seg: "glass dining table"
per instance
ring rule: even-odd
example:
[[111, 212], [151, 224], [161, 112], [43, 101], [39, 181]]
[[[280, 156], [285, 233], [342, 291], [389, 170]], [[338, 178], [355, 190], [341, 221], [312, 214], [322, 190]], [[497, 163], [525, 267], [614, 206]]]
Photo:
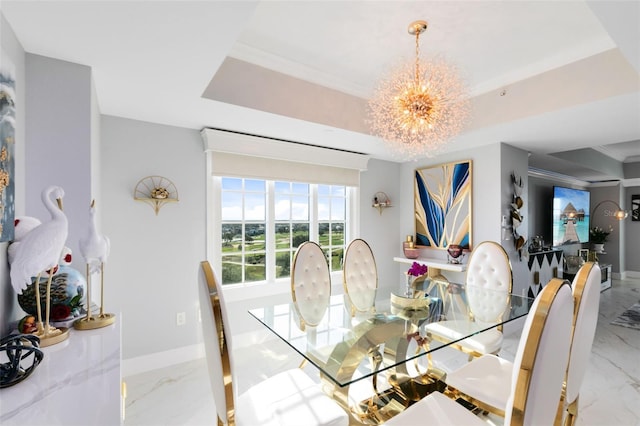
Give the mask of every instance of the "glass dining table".
[[[353, 315], [347, 295], [332, 295], [323, 320], [316, 326], [304, 325], [293, 302], [264, 306], [249, 310], [250, 314], [310, 364], [319, 370], [324, 391], [349, 411], [354, 419], [363, 424], [380, 424], [431, 392], [445, 390], [446, 372], [432, 364], [432, 355], [442, 348], [454, 346], [463, 340], [526, 315], [534, 299], [509, 293], [501, 321], [494, 324], [480, 324], [472, 319], [466, 305], [466, 290], [463, 285], [450, 284], [445, 292], [438, 292], [438, 298], [418, 292], [418, 297], [377, 292], [375, 306], [368, 312], [359, 312]], [[424, 329], [428, 322], [456, 319], [463, 328], [458, 330], [460, 338], [452, 340], [435, 339]], [[487, 301], [503, 297], [486, 289]], [[349, 392], [357, 383], [359, 391]], [[367, 389], [363, 397], [360, 389]]]

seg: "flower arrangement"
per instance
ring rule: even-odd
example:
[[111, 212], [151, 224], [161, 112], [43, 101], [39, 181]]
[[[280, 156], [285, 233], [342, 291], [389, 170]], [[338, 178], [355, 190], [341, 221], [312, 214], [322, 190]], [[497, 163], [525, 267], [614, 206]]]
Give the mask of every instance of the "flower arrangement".
[[598, 244], [602, 244], [606, 242], [607, 240], [608, 235], [614, 230], [611, 226], [608, 230], [606, 230], [597, 226], [590, 229], [591, 241], [593, 243]]
[[413, 262], [412, 266], [408, 269], [407, 275], [415, 277], [418, 277], [427, 273], [428, 269], [427, 265], [416, 263], [418, 262]]

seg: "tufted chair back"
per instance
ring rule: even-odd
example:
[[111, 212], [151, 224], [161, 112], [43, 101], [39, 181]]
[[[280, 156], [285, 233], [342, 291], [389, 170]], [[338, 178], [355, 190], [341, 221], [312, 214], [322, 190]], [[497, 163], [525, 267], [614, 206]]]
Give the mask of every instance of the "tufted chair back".
[[467, 266], [466, 281], [466, 293], [470, 312], [476, 320], [484, 322], [497, 322], [503, 314], [507, 306], [512, 288], [512, 271], [508, 256], [502, 246], [492, 241], [484, 241], [477, 245], [473, 250]]
[[291, 285], [292, 297], [296, 311], [299, 317], [301, 329], [304, 329], [306, 325], [315, 326], [319, 324], [324, 316], [330, 302], [331, 290], [331, 283], [329, 267], [324, 253], [318, 244], [307, 240], [299, 246], [294, 257], [291, 278]]
[[376, 294], [378, 283], [378, 277], [377, 268], [374, 256], [370, 247], [367, 242], [361, 239], [355, 239], [349, 245], [345, 253], [343, 265], [343, 279], [344, 291], [347, 296], [352, 309], [351, 313], [371, 311], [374, 307]]

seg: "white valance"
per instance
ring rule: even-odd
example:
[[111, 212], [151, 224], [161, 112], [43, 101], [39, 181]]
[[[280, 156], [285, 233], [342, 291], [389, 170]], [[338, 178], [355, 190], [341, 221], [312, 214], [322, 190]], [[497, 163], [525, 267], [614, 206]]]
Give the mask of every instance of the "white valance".
[[201, 133], [204, 141], [204, 150], [210, 154], [211, 174], [219, 176], [232, 176], [317, 183], [358, 186], [360, 171], [365, 170], [369, 159], [368, 155], [273, 139], [213, 129], [203, 129]]

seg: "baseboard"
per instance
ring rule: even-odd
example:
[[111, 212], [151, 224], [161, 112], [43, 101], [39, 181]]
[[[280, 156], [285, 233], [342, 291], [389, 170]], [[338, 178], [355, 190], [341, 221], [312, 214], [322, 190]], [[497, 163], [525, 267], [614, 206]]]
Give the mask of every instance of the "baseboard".
[[122, 363], [122, 377], [134, 375], [157, 369], [163, 368], [182, 363], [202, 358], [205, 356], [204, 345], [205, 344], [201, 343], [170, 350], [137, 357], [123, 360]]
[[[636, 278], [640, 278], [640, 271], [625, 271], [624, 273], [620, 274], [620, 278], [616, 278], [619, 279]], [[616, 273], [615, 275], [614, 273], [614, 279], [615, 277]]]

